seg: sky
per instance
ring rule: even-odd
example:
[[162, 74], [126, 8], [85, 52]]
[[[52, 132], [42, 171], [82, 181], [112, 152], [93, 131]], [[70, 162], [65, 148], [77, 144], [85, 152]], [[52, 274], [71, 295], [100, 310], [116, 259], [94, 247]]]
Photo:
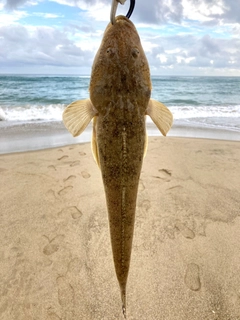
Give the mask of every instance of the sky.
[[[101, 42], [103, 33], [110, 20], [110, 9], [112, 0], [0, 0], [0, 74], [70, 74], [89, 75], [95, 54]], [[147, 57], [152, 75], [176, 75], [191, 76], [195, 75], [216, 76], [240, 76], [240, 0], [136, 0], [135, 10], [130, 18], [135, 25], [139, 33], [143, 47]], [[123, 6], [119, 4], [117, 14], [126, 14], [131, 0], [127, 0]]]

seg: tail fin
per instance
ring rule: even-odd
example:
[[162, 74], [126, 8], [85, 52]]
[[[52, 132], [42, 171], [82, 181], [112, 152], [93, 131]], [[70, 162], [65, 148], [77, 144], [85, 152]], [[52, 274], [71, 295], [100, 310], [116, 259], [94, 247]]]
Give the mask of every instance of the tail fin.
[[126, 312], [126, 288], [124, 287], [125, 288], [121, 288], [121, 294], [122, 306], [122, 310], [124, 318], [127, 319]]

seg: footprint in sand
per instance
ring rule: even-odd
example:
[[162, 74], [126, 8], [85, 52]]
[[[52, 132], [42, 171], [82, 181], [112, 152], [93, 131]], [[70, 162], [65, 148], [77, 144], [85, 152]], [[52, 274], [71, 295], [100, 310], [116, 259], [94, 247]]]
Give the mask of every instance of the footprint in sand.
[[49, 240], [49, 238], [44, 235], [44, 237], [48, 239], [49, 243], [43, 248], [43, 253], [46, 255], [51, 255], [59, 250], [60, 245], [64, 238], [64, 235], [58, 235], [51, 240]]
[[86, 171], [82, 171], [81, 174], [84, 179], [87, 179], [91, 177], [91, 175]]
[[53, 165], [49, 165], [48, 168], [50, 169], [54, 169], [52, 170], [56, 171], [56, 167]]
[[69, 156], [65, 155], [57, 159], [59, 160], [63, 160], [69, 158]]
[[56, 196], [54, 190], [50, 189], [49, 189], [46, 194], [46, 195], [50, 201], [52, 201], [56, 200]]
[[85, 156], [87, 154], [84, 152], [79, 152], [79, 153], [81, 156]]
[[62, 196], [67, 194], [69, 191], [73, 189], [73, 186], [68, 186], [62, 189], [58, 192], [58, 195]]
[[80, 165], [80, 161], [79, 160], [72, 162], [70, 165], [70, 167], [72, 167]]
[[200, 290], [201, 286], [199, 271], [199, 267], [197, 264], [193, 263], [189, 264], [188, 264], [184, 279], [185, 284], [189, 289], [193, 291], [197, 291]]
[[151, 205], [150, 201], [146, 199], [145, 201], [144, 199], [140, 206], [141, 207], [143, 211], [148, 212], [148, 211], [151, 207]]
[[165, 190], [181, 189], [182, 189], [184, 188], [180, 185], [177, 185], [173, 186]]
[[71, 285], [64, 276], [61, 276], [56, 279], [58, 290], [58, 301], [64, 312], [64, 319], [69, 320], [74, 318], [75, 293], [73, 288]]
[[78, 277], [83, 266], [84, 265], [84, 261], [79, 258], [74, 258], [69, 262], [68, 267], [67, 273], [68, 273], [72, 275], [76, 275]]
[[181, 233], [185, 238], [189, 239], [193, 239], [195, 237], [195, 233], [189, 228], [184, 224], [179, 221], [178, 220], [175, 224], [175, 226]]
[[82, 212], [75, 206], [71, 206], [73, 207], [68, 207], [63, 209], [62, 211], [57, 214], [60, 215], [64, 214], [68, 215], [71, 215], [73, 219], [77, 219], [81, 217], [82, 216]]
[[59, 247], [59, 245], [57, 244], [48, 244], [48, 245], [44, 247], [43, 252], [45, 255], [51, 255], [57, 251], [58, 251]]
[[76, 179], [76, 176], [75, 175], [71, 175], [67, 178], [62, 180], [65, 182], [69, 182], [72, 181]]
[[154, 177], [160, 179], [161, 179], [167, 182], [169, 182], [171, 179], [172, 174], [170, 170], [166, 169], [159, 169], [158, 172], [159, 170], [159, 175]]
[[47, 319], [48, 320], [61, 320], [61, 319], [54, 311], [50, 310], [48, 310]]

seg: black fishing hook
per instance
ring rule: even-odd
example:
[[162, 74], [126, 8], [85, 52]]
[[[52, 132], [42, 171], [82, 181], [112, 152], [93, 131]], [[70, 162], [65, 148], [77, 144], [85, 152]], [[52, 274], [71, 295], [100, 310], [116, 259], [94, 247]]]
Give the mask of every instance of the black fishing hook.
[[128, 12], [126, 16], [128, 19], [130, 18], [133, 12], [135, 5], [135, 0], [130, 0], [130, 7]]
[[[116, 22], [115, 17], [117, 9], [118, 3], [124, 4], [126, 0], [112, 0], [112, 4], [110, 16], [110, 20], [112, 24], [115, 24]], [[134, 9], [135, 5], [135, 0], [130, 0], [130, 6], [126, 16], [129, 19], [130, 18]]]

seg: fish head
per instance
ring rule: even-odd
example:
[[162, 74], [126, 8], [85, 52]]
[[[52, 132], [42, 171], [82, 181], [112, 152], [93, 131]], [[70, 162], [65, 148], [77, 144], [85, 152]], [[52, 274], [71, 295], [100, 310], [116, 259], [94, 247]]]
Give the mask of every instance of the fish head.
[[114, 24], [109, 23], [104, 33], [102, 41], [93, 63], [89, 90], [90, 92], [90, 99], [80, 100], [74, 101], [64, 110], [63, 117], [64, 124], [74, 137], [80, 135], [95, 116], [99, 118], [115, 122], [122, 123], [126, 120], [130, 123], [136, 122], [145, 124], [145, 116], [149, 115], [162, 134], [166, 135], [172, 125], [173, 117], [170, 111], [161, 103], [150, 98], [151, 92], [151, 85], [149, 65], [143, 49], [141, 43], [138, 33], [133, 23], [127, 18], [123, 16], [118, 16]]
[[117, 16], [115, 24], [109, 23], [104, 33], [101, 45], [95, 57], [92, 70], [90, 85], [90, 98], [94, 106], [100, 113], [105, 112], [110, 103], [115, 104], [120, 98], [124, 101], [129, 101], [134, 105], [141, 109], [142, 113], [145, 113], [151, 94], [151, 84], [149, 66], [137, 31], [133, 23], [127, 18], [123, 16]]

